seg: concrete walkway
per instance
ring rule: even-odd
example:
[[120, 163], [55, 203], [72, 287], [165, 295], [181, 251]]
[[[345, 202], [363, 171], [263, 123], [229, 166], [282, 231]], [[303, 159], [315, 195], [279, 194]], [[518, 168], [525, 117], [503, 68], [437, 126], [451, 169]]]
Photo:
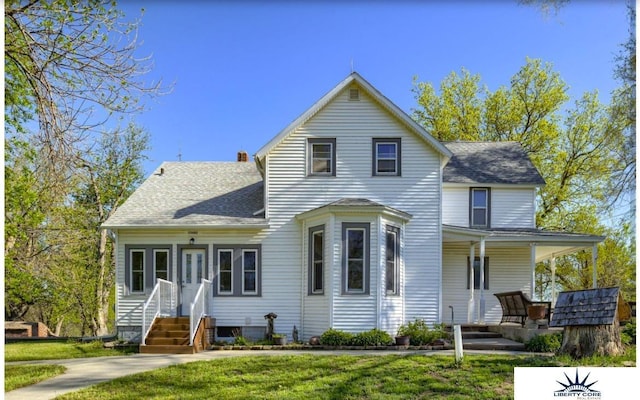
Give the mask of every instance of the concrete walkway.
[[[63, 374], [31, 386], [4, 393], [4, 399], [9, 400], [39, 400], [52, 399], [59, 395], [78, 390], [123, 376], [183, 363], [205, 360], [244, 356], [262, 356], [307, 354], [320, 355], [395, 355], [422, 354], [426, 356], [435, 355], [454, 355], [453, 350], [441, 350], [391, 351], [381, 350], [359, 351], [338, 351], [318, 350], [314, 351], [270, 350], [259, 351], [245, 350], [229, 350], [227, 351], [207, 351], [191, 355], [138, 354], [127, 356], [105, 357], [59, 360], [51, 360], [16, 362], [7, 363], [11, 365], [22, 364], [56, 364], [65, 366], [68, 370]], [[465, 354], [501, 354], [522, 355], [527, 353], [510, 351], [499, 351], [465, 350]]]

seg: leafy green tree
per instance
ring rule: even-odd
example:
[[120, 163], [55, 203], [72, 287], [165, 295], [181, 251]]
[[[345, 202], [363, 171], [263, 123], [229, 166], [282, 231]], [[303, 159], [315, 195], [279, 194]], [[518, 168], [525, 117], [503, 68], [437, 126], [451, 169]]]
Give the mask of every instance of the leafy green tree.
[[74, 145], [94, 129], [99, 129], [111, 116], [139, 112], [142, 108], [142, 97], [159, 94], [160, 83], [148, 84], [143, 78], [151, 67], [151, 59], [138, 57], [136, 39], [137, 21], [126, 21], [113, 0], [70, 1], [66, 0], [6, 0], [5, 5], [5, 78], [7, 102], [5, 120], [13, 127], [30, 117], [35, 117], [39, 125], [36, 137], [43, 153], [51, 163], [50, 167], [69, 166], [69, 156], [73, 156]]
[[113, 273], [112, 246], [106, 232], [100, 231], [99, 226], [124, 200], [138, 183], [142, 174], [140, 164], [148, 145], [147, 135], [133, 124], [123, 129], [111, 127], [143, 110], [145, 101], [164, 92], [160, 82], [147, 82], [146, 74], [150, 71], [151, 59], [138, 57], [136, 37], [138, 20], [127, 20], [112, 0], [72, 1], [68, 0], [6, 0], [5, 5], [5, 220], [5, 315], [9, 318], [30, 317], [40, 319], [56, 332], [72, 332], [62, 324], [78, 324], [82, 333], [105, 334], [108, 328], [109, 300], [113, 301]]
[[[414, 82], [414, 92], [418, 105], [413, 113], [414, 119], [441, 140], [500, 141], [518, 141], [526, 150], [546, 181], [546, 185], [539, 191], [537, 213], [537, 226], [548, 230], [605, 234], [606, 228], [596, 216], [609, 217], [611, 213], [611, 194], [615, 189], [626, 190], [629, 183], [622, 179], [628, 169], [629, 140], [626, 134], [627, 124], [624, 113], [616, 112], [616, 105], [605, 105], [600, 102], [596, 93], [585, 93], [572, 107], [568, 107], [567, 86], [550, 65], [537, 60], [527, 59], [526, 64], [511, 78], [510, 87], [501, 87], [493, 92], [480, 85], [480, 77], [463, 70], [461, 76], [453, 73], [444, 79], [438, 94], [431, 83]], [[558, 264], [559, 282], [567, 287], [590, 287], [590, 258], [583, 255], [568, 257]], [[629, 241], [614, 240], [601, 247], [599, 268], [615, 254], [625, 272], [616, 270], [620, 278], [626, 279], [633, 263], [633, 253], [628, 251]], [[620, 257], [632, 257], [623, 262]], [[631, 234], [626, 229], [621, 235]], [[545, 281], [540, 287], [550, 283]]]

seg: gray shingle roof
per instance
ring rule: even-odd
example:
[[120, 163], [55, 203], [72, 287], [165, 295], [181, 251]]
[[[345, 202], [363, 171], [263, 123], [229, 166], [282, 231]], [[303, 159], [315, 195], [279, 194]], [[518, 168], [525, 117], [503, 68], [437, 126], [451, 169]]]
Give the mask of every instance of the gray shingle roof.
[[558, 296], [550, 325], [556, 327], [590, 325], [610, 325], [614, 323], [618, 306], [618, 301], [621, 301], [620, 291], [618, 287], [602, 288], [585, 290], [561, 292]]
[[542, 185], [546, 183], [520, 144], [516, 142], [444, 142], [445, 146], [452, 152], [453, 156], [445, 167], [443, 174], [443, 182], [448, 183], [481, 184], [515, 184]]
[[254, 163], [250, 162], [165, 162], [155, 171], [103, 225], [105, 228], [149, 226], [239, 226], [267, 224], [262, 214], [254, 215], [264, 208], [263, 201], [263, 180]]

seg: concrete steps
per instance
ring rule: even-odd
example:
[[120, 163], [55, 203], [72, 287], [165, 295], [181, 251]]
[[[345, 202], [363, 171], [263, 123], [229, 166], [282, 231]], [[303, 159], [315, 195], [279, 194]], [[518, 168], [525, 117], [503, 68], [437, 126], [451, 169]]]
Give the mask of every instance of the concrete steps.
[[[463, 348], [466, 350], [492, 350], [515, 351], [525, 351], [524, 344], [519, 342], [504, 338], [502, 334], [491, 331], [487, 325], [468, 324], [470, 325], [461, 325]], [[450, 326], [446, 326], [447, 330], [452, 330]]]

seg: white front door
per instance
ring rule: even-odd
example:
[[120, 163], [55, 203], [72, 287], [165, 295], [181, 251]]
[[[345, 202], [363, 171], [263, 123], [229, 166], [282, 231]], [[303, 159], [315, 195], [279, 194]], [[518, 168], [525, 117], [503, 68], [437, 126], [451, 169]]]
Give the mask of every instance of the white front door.
[[182, 307], [181, 311], [182, 315], [190, 315], [190, 306], [205, 275], [205, 249], [183, 249], [182, 254], [182, 263], [181, 282], [182, 294], [181, 299]]

